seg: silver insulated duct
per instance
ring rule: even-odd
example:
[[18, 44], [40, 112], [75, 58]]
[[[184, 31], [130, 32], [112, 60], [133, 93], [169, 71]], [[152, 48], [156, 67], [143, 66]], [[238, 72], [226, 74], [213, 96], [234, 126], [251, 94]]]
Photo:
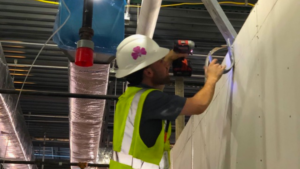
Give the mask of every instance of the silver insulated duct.
[[[106, 100], [86, 99], [70, 98], [70, 157], [71, 162], [81, 162], [98, 163], [99, 146], [102, 127], [102, 119], [103, 119]], [[109, 72], [110, 64], [95, 64], [91, 67], [80, 67], [75, 65], [75, 63], [69, 63], [69, 84], [71, 93], [82, 93], [87, 94], [106, 95], [108, 84]], [[77, 166], [72, 168], [78, 168]]]
[[[17, 97], [16, 95], [4, 94], [0, 94], [0, 161], [6, 160], [23, 161], [29, 161], [33, 160], [33, 153], [32, 144], [25, 122], [21, 109], [18, 105], [16, 108]], [[0, 89], [15, 89], [4, 55], [1, 43], [0, 44]], [[23, 169], [34, 168], [28, 165], [7, 164], [3, 164], [4, 168], [15, 169]]]

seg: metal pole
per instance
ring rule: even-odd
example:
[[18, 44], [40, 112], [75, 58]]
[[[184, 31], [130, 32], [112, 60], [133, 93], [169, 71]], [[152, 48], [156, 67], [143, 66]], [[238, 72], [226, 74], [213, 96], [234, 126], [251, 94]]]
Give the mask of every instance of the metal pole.
[[60, 66], [55, 66], [41, 65], [34, 65], [20, 64], [7, 64], [8, 66], [19, 67], [26, 67], [41, 68], [46, 68], [61, 69], [68, 69], [68, 67]]
[[[1, 159], [0, 160], [0, 164], [27, 164], [36, 165], [40, 165], [44, 164], [45, 166], [48, 165], [54, 165], [67, 167], [68, 166], [77, 166], [80, 164], [78, 163], [74, 163], [62, 162], [58, 161], [56, 162], [44, 161], [46, 162], [38, 161], [14, 161], [8, 160], [10, 161], [5, 161]], [[109, 165], [107, 164], [94, 164], [88, 163], [87, 165], [90, 167], [109, 167]]]
[[[201, 78], [205, 78], [205, 75], [193, 75], [190, 77]], [[173, 73], [169, 73], [170, 76], [173, 76]], [[176, 76], [176, 78], [177, 78], [177, 77]], [[175, 80], [175, 82], [176, 82], [176, 81]]]
[[[117, 89], [117, 78], [115, 78], [115, 84], [114, 91], [114, 95], [116, 95]], [[116, 109], [116, 100], [114, 100], [114, 113]]]
[[52, 151], [52, 159], [54, 159], [54, 149], [55, 148], [51, 147]]
[[[43, 148], [43, 153], [42, 162], [44, 162], [45, 154], [45, 145], [46, 133], [44, 133], [44, 137]], [[42, 169], [44, 169], [44, 163], [42, 166]]]
[[[73, 98], [77, 98], [94, 99], [98, 99], [113, 100], [117, 100], [119, 96], [111, 95], [98, 95], [80, 94], [73, 93], [61, 92], [57, 92], [39, 91], [22, 91], [22, 95], [28, 95], [39, 96], [56, 97]], [[5, 94], [19, 94], [20, 92], [20, 91], [8, 89], [0, 89], [0, 93]]]
[[92, 24], [93, 12], [93, 1], [95, 0], [84, 0], [83, 16], [82, 28], [83, 27], [92, 28]]
[[[0, 41], [0, 43], [11, 44], [16, 44], [27, 45], [40, 46], [44, 46], [44, 43], [32, 43], [28, 42], [14, 41]], [[57, 45], [55, 44], [46, 44], [46, 46], [51, 47], [57, 47]]]
[[[55, 66], [39, 65], [34, 65], [18, 64], [7, 64], [8, 66], [21, 67], [31, 67], [31, 66], [35, 68], [46, 68], [61, 69], [68, 69], [68, 67], [59, 66]], [[202, 75], [192, 75], [191, 77], [203, 78], [206, 76]], [[212, 56], [215, 58], [225, 58], [220, 56], [215, 57], [217, 56]], [[173, 73], [169, 73], [170, 76], [173, 76]], [[207, 55], [203, 55], [204, 58], [204, 56], [207, 57]], [[194, 55], [197, 56], [199, 55]], [[112, 73], [114, 73], [113, 71]]]
[[[206, 59], [207, 55], [198, 54], [194, 54], [190, 56], [194, 56], [205, 57]], [[224, 59], [224, 56], [211, 55], [215, 58], [219, 58]]]
[[232, 45], [235, 38], [237, 35], [237, 33], [227, 17], [217, 0], [202, 0], [207, 10], [211, 16], [217, 26], [222, 34], [225, 40], [230, 39]]
[[51, 118], [60, 118], [67, 119], [70, 117], [66, 116], [58, 116], [44, 115], [35, 115], [27, 114], [23, 114], [23, 116], [32, 117], [38, 117]]
[[[18, 44], [29, 45], [38, 46], [42, 46], [45, 44], [41, 43], [34, 43], [26, 42], [10, 41], [0, 41], [0, 43], [9, 44]], [[194, 56], [205, 57], [208, 55], [196, 54], [191, 55]], [[45, 46], [53, 47], [57, 47], [57, 45], [55, 44], [48, 44]], [[141, 8], [137, 8], [137, 15], [138, 17], [140, 13], [140, 11], [139, 13], [140, 9]], [[212, 57], [217, 58], [224, 58], [224, 56], [215, 56], [215, 55]], [[67, 67], [62, 67], [65, 68], [69, 68]], [[138, 20], [139, 16], [137, 19], [137, 22]], [[138, 24], [138, 22], [136, 23]], [[39, 66], [38, 64], [37, 66]], [[43, 66], [42, 64], [41, 66]], [[139, 7], [139, 4], [138, 5]]]
[[126, 89], [125, 85], [126, 87], [126, 82], [123, 82], [122, 89], [122, 93], [124, 93]]
[[[175, 123], [175, 137], [177, 141], [179, 137], [185, 126], [185, 116], [183, 115], [179, 115], [176, 120]], [[184, 78], [182, 77], [176, 77], [175, 84], [175, 94], [179, 96], [184, 97]]]
[[82, 26], [79, 31], [80, 38], [81, 40], [83, 39], [88, 40], [92, 40], [93, 34], [94, 36], [94, 32], [92, 28], [93, 12], [93, 1], [95, 0], [84, 0], [83, 14], [82, 21]]
[[31, 122], [44, 123], [69, 123], [69, 121], [56, 121], [42, 120], [26, 120], [24, 121]]
[[[137, 8], [137, 26], [139, 23], [139, 18], [140, 12], [140, 8]], [[139, 6], [140, 6], [140, 4], [136, 4]]]
[[57, 147], [58, 151], [58, 159], [61, 159], [60, 154], [61, 156], [60, 147]]
[[127, 3], [126, 14], [129, 14], [129, 12], [130, 6], [129, 8], [130, 4], [130, 0], [127, 0]]

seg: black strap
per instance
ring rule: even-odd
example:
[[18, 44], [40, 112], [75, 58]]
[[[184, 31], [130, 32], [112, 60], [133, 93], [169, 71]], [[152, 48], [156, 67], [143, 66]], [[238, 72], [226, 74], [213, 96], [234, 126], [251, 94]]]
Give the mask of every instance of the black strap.
[[118, 152], [114, 151], [116, 155], [116, 161], [119, 162]]
[[169, 132], [168, 131], [169, 126], [170, 122], [168, 119], [166, 122], [165, 133]]

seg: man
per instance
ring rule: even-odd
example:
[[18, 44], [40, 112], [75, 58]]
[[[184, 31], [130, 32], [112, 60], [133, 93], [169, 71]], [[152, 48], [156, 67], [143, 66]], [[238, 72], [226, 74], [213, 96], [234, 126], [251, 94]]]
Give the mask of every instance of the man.
[[117, 58], [118, 69], [115, 77], [120, 78], [124, 77], [129, 82], [129, 86], [124, 94], [119, 97], [115, 114], [114, 124], [113, 147], [114, 153], [110, 165], [110, 169], [162, 169], [169, 168], [170, 163], [169, 158], [170, 147], [169, 138], [171, 134], [171, 125], [167, 122], [174, 120], [180, 115], [197, 115], [203, 113], [210, 103], [213, 97], [216, 83], [221, 77], [225, 67], [217, 64], [217, 60], [213, 60], [209, 66], [205, 69], [207, 80], [203, 88], [191, 98], [185, 98], [173, 95], [166, 94], [161, 91], [166, 83], [170, 81], [169, 72], [170, 64], [175, 60], [181, 57], [185, 57], [188, 55], [178, 54], [165, 48], [161, 48], [151, 39], [142, 35], [134, 35], [123, 40], [117, 49]]

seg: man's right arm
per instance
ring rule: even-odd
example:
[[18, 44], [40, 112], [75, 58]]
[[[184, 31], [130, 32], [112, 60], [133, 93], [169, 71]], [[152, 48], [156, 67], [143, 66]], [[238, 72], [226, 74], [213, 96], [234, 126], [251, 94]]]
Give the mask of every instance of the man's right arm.
[[187, 115], [187, 116], [200, 114], [204, 112], [207, 108], [212, 100], [212, 99], [214, 95], [215, 87], [217, 82], [221, 77], [226, 66], [222, 66], [218, 64], [216, 59], [211, 62], [211, 63], [205, 70], [207, 78], [207, 80], [204, 86], [200, 91], [195, 94], [195, 96], [187, 99], [185, 104], [181, 112], [182, 115]]

